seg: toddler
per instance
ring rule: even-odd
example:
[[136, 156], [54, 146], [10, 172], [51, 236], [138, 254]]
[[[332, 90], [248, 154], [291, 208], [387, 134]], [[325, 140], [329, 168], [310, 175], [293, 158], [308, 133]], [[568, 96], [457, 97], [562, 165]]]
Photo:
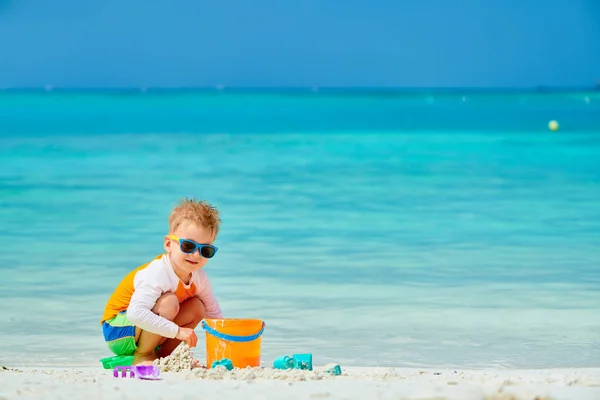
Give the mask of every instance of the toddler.
[[222, 311], [215, 297], [206, 273], [202, 268], [217, 252], [217, 248], [213, 245], [219, 230], [220, 220], [218, 210], [206, 202], [185, 198], [178, 202], [169, 217], [169, 232], [164, 238], [165, 253], [158, 256], [151, 261], [131, 271], [119, 284], [107, 302], [101, 322], [104, 338], [110, 350], [117, 355], [134, 355], [133, 365], [149, 365], [158, 357], [167, 357], [183, 341], [191, 347], [196, 346], [197, 338], [194, 329], [203, 318], [222, 318]]

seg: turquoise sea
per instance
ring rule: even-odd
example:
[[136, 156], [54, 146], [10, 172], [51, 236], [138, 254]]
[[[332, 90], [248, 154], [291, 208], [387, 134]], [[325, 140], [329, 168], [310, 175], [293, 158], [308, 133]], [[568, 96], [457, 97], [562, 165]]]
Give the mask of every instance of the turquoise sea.
[[[101, 367], [97, 360], [110, 354], [103, 341], [99, 322], [105, 302], [117, 283], [130, 270], [160, 253], [170, 208], [181, 195], [207, 199], [220, 209], [223, 220], [218, 255], [205, 266], [227, 317], [263, 318], [267, 325], [262, 343], [263, 365], [269, 365], [276, 356], [309, 351], [317, 364], [335, 361], [342, 365], [494, 367], [600, 367], [600, 92], [538, 93], [534, 92], [322, 90], [239, 91], [227, 90], [193, 91], [0, 91], [0, 364], [10, 366], [87, 365]], [[546, 126], [553, 119], [560, 123], [560, 131], [551, 133]], [[197, 355], [204, 356], [202, 329]]]

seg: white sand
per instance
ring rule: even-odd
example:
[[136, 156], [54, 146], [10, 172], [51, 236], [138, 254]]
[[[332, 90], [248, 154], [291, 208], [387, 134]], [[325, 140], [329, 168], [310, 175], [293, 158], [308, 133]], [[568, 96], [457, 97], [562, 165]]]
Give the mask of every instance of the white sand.
[[161, 373], [162, 380], [156, 381], [145, 381], [132, 378], [113, 378], [112, 371], [99, 368], [77, 369], [0, 369], [0, 400], [11, 399], [59, 399], [82, 398], [87, 400], [102, 399], [199, 399], [256, 400], [269, 398], [302, 399], [417, 399], [421, 400], [462, 399], [515, 400], [520, 399], [539, 400], [552, 399], [595, 400], [600, 399], [600, 368], [589, 369], [533, 370], [438, 370], [367, 368], [354, 367], [344, 368], [342, 376], [331, 376], [318, 371], [278, 371], [268, 368], [227, 371], [223, 369], [211, 370], [196, 369]]

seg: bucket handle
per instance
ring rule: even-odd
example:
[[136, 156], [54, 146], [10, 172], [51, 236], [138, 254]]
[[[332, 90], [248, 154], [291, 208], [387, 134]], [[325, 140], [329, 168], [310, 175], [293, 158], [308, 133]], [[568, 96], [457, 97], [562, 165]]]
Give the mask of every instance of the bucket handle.
[[262, 322], [262, 326], [259, 332], [253, 335], [243, 336], [237, 336], [225, 334], [218, 331], [210, 327], [206, 324], [205, 320], [202, 320], [201, 323], [203, 329], [208, 333], [220, 339], [233, 342], [249, 342], [254, 340], [258, 338], [263, 334], [265, 327], [265, 321]]

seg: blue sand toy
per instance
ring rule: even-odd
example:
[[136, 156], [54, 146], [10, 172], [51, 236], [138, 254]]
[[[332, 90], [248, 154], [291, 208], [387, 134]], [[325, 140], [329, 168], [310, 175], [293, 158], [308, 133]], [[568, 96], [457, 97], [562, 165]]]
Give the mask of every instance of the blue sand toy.
[[230, 371], [234, 368], [233, 367], [232, 361], [226, 358], [224, 359], [218, 360], [213, 362], [211, 366], [211, 368], [215, 368], [220, 366], [225, 368]]
[[335, 376], [341, 375], [342, 371], [340, 365], [332, 363], [325, 365], [324, 368], [323, 372], [328, 373]]
[[312, 363], [312, 354], [294, 354], [293, 356], [294, 364], [294, 368], [296, 369], [307, 370], [311, 370], [311, 372], [313, 368]]
[[276, 369], [282, 369], [282, 370], [295, 368], [294, 367], [294, 359], [287, 356], [280, 356], [282, 357], [278, 357], [274, 360], [273, 367]]
[[276, 369], [291, 369], [312, 370], [312, 354], [294, 354], [292, 357], [286, 356], [277, 357], [274, 361], [273, 366]]

